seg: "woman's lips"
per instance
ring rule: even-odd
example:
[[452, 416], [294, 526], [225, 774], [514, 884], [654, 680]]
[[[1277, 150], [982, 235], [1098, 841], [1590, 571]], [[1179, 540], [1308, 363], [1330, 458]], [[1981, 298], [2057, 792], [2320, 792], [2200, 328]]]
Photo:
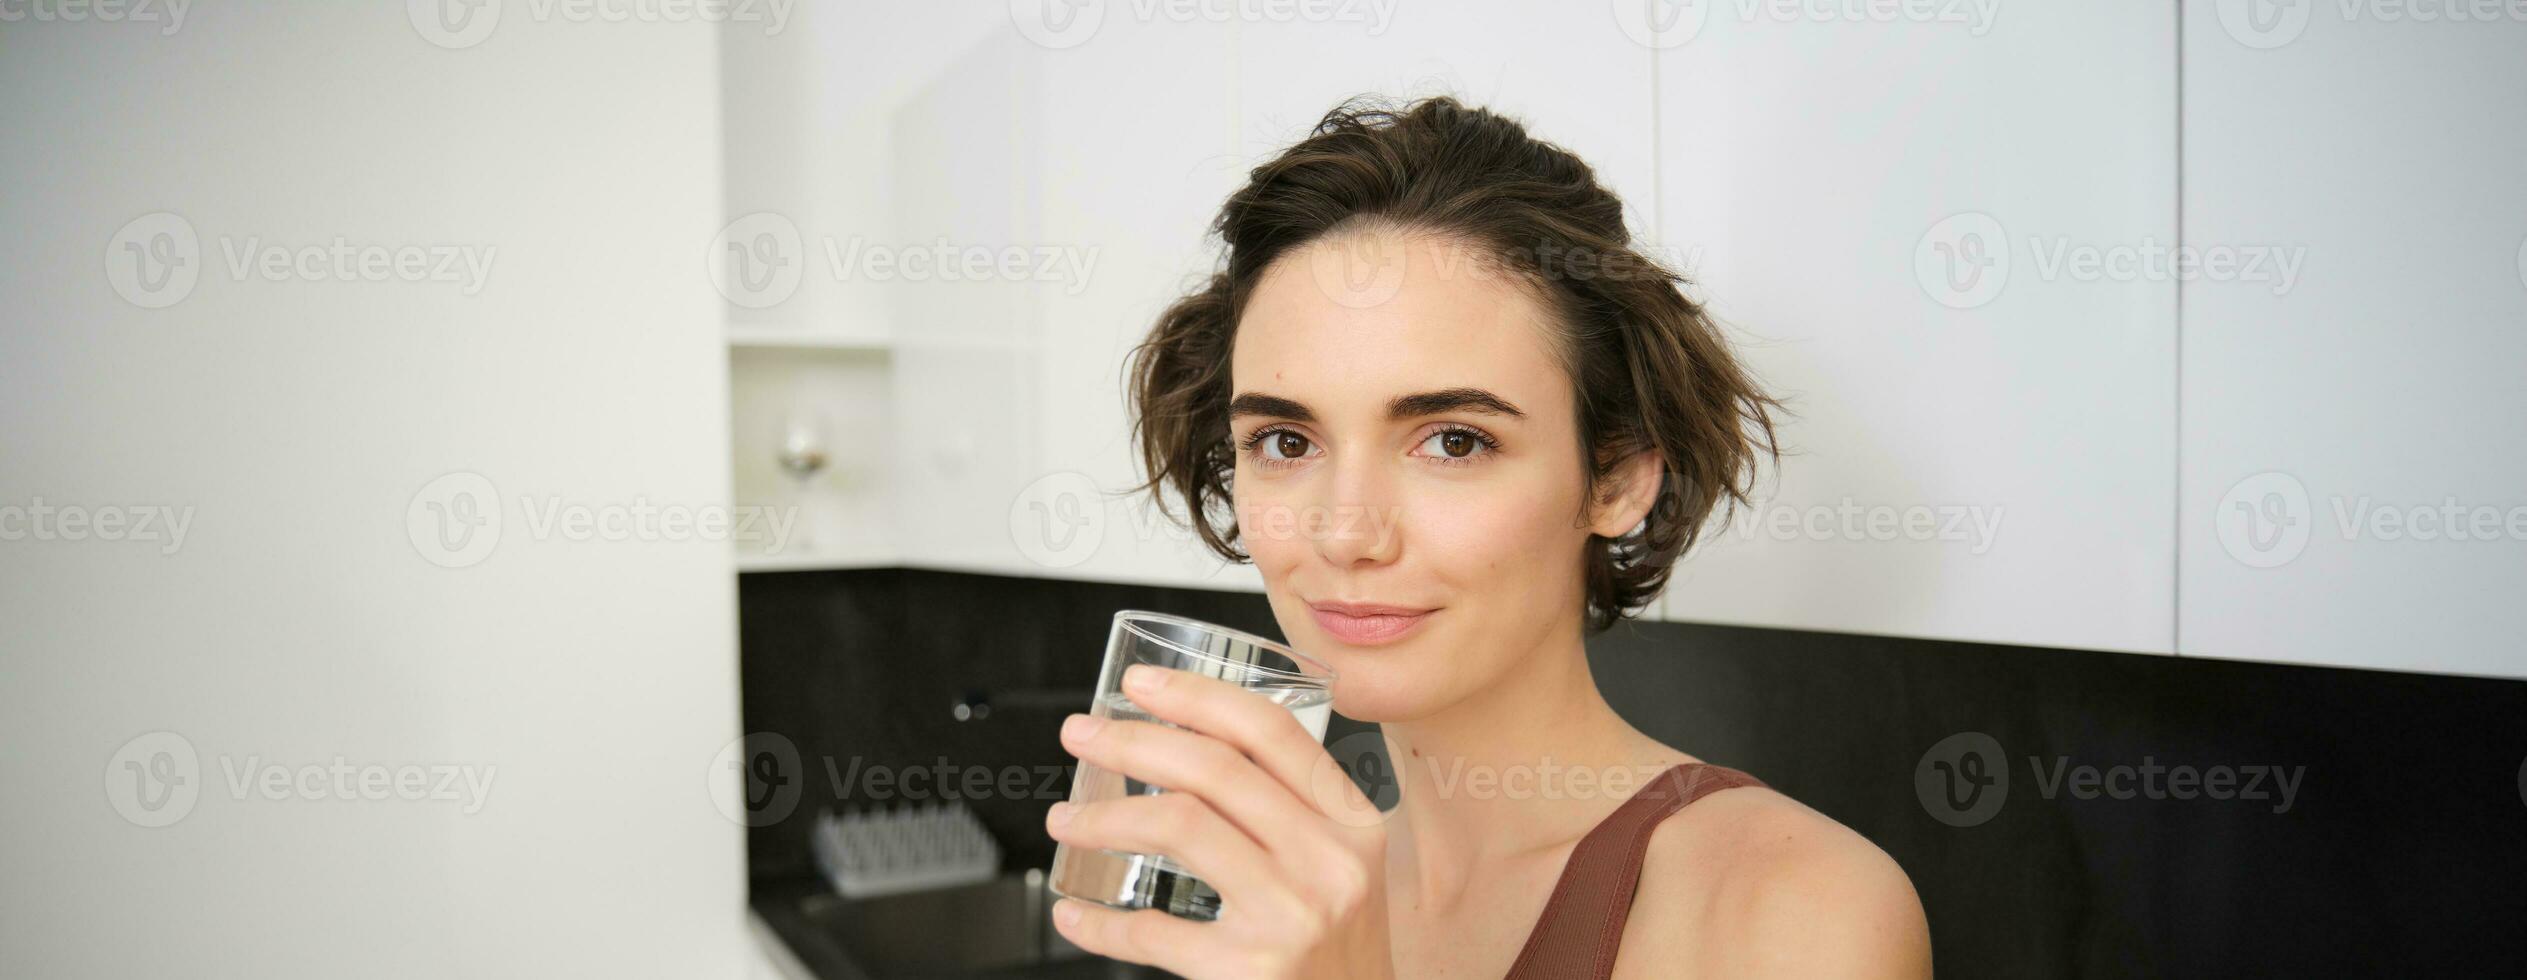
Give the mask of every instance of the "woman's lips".
[[1324, 631], [1336, 639], [1352, 645], [1375, 645], [1393, 641], [1412, 631], [1436, 609], [1407, 613], [1399, 611], [1366, 611], [1356, 614], [1321, 606], [1311, 606], [1311, 614]]

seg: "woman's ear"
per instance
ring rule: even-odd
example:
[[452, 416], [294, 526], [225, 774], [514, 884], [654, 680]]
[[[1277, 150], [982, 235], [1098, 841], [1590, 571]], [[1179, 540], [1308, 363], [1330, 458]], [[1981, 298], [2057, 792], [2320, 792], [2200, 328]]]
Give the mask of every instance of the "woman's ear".
[[1664, 471], [1661, 454], [1652, 448], [1634, 454], [1622, 462], [1599, 484], [1596, 504], [1592, 510], [1590, 528], [1593, 534], [1608, 538], [1619, 538], [1629, 533], [1645, 519], [1660, 493]]

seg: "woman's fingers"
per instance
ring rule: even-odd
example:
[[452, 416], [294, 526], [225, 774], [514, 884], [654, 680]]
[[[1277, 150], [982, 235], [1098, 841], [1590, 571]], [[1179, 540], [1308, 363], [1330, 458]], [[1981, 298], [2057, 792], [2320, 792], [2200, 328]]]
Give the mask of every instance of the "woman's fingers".
[[1208, 977], [1224, 966], [1217, 943], [1203, 933], [1211, 926], [1153, 909], [1124, 912], [1065, 897], [1055, 904], [1051, 917], [1062, 936], [1088, 952], [1136, 963], [1153, 965], [1185, 977]]
[[1292, 795], [1323, 816], [1352, 827], [1372, 826], [1383, 816], [1325, 750], [1320, 737], [1301, 725], [1292, 711], [1251, 690], [1197, 673], [1133, 664], [1123, 678], [1125, 693], [1140, 707], [1169, 722], [1217, 738], [1243, 752]]
[[1239, 915], [1256, 915], [1260, 921], [1286, 921], [1296, 899], [1261, 846], [1199, 798], [1182, 792], [1123, 797], [1089, 804], [1057, 803], [1047, 814], [1047, 831], [1063, 844], [1124, 852], [1166, 855], [1239, 907]]
[[1316, 855], [1308, 825], [1322, 818], [1258, 768], [1234, 747], [1204, 734], [1150, 722], [1100, 719], [1089, 725], [1088, 716], [1073, 716], [1062, 728], [1064, 746], [1082, 760], [1163, 788], [1195, 795], [1212, 806], [1222, 816], [1274, 854], [1306, 861]]

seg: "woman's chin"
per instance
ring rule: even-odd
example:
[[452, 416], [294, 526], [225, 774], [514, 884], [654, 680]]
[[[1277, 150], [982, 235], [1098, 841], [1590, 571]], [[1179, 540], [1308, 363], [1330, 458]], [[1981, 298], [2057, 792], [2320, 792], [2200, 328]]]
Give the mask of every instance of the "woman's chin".
[[1431, 687], [1429, 674], [1396, 664], [1354, 662], [1331, 662], [1339, 675], [1333, 687], [1334, 710], [1346, 718], [1359, 722], [1382, 723], [1414, 720], [1431, 712], [1436, 693]]

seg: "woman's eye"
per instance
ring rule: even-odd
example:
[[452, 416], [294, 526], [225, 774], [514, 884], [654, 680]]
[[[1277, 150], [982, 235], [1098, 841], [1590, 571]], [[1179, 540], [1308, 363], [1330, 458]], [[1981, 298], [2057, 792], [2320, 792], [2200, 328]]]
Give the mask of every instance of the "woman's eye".
[[1472, 430], [1462, 429], [1446, 429], [1434, 433], [1421, 444], [1422, 454], [1445, 460], [1465, 460], [1494, 447], [1491, 442]]
[[1256, 442], [1265, 458], [1278, 461], [1292, 460], [1305, 456], [1309, 444], [1306, 438], [1294, 432], [1277, 430], [1262, 434]]

